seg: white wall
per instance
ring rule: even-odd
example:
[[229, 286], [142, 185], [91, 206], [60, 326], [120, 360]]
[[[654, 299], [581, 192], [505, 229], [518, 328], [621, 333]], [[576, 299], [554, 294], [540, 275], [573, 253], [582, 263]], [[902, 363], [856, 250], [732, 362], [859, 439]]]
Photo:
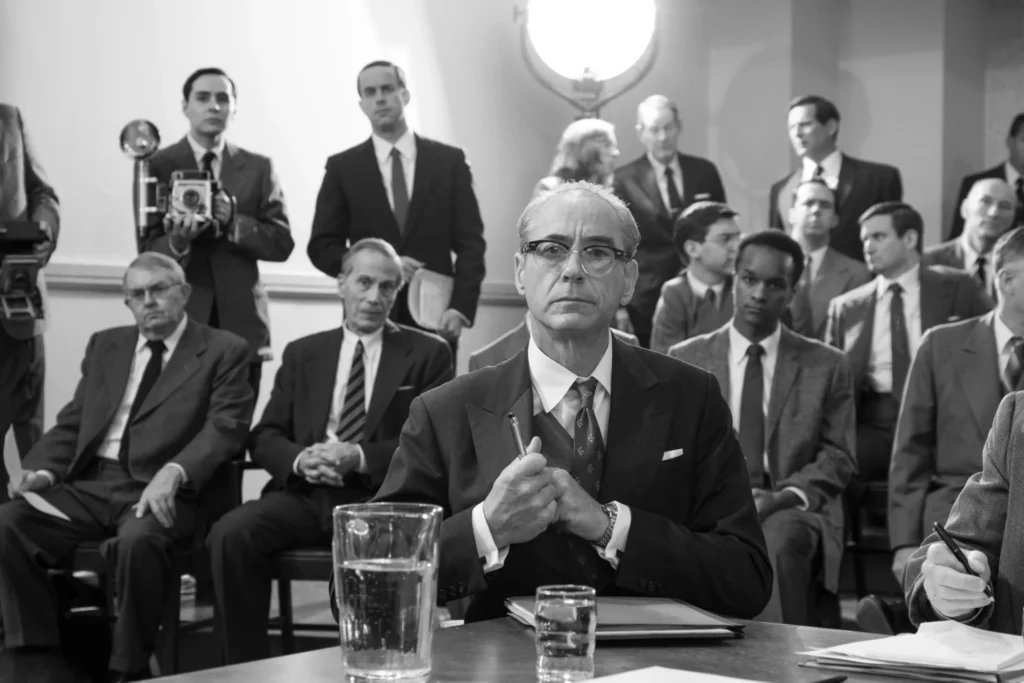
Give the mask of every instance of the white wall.
[[1005, 137], [1012, 119], [1019, 113], [1024, 112], [1024, 11], [1024, 4], [1018, 0], [987, 0], [984, 26], [986, 47], [984, 85], [984, 164], [986, 168], [1006, 160]]

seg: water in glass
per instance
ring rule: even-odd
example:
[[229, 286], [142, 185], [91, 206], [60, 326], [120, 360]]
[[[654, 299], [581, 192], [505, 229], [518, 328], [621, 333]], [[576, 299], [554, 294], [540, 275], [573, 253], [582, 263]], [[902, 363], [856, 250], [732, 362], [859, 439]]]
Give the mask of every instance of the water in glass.
[[568, 683], [592, 679], [594, 675], [594, 658], [597, 618], [596, 602], [593, 589], [586, 587], [561, 587], [575, 589], [552, 591], [543, 587], [538, 589], [535, 613], [536, 630], [537, 670], [538, 681], [542, 683]]

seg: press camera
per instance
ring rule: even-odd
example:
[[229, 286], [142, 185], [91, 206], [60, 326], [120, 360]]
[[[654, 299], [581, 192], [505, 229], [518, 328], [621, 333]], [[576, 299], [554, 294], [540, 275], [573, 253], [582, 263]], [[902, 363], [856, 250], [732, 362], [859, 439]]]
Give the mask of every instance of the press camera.
[[0, 320], [19, 321], [34, 321], [44, 318], [42, 295], [37, 283], [40, 269], [44, 266], [43, 259], [36, 254], [36, 246], [49, 240], [49, 236], [39, 223], [27, 221], [0, 222]]

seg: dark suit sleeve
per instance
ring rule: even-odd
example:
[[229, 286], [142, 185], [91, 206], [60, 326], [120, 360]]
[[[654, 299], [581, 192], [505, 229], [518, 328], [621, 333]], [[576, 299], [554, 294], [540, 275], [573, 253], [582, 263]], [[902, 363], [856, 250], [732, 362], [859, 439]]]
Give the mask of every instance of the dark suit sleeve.
[[887, 181], [886, 185], [884, 201], [902, 201], [903, 197], [903, 189], [901, 175], [898, 168], [892, 168]]
[[[1011, 393], [1004, 398], [998, 409], [983, 451], [983, 470], [971, 477], [957, 499], [950, 513], [946, 526], [947, 531], [962, 548], [979, 550], [985, 554], [993, 577], [999, 577], [999, 561], [1007, 515], [1010, 483], [1010, 459], [1016, 455], [1010, 451], [1014, 433], [1021, 431], [1023, 418], [1018, 413], [1016, 400], [1020, 393]], [[912, 555], [904, 575], [903, 585], [913, 624], [941, 619], [931, 607], [924, 588], [921, 570], [929, 545], [941, 540], [933, 532]], [[986, 628], [994, 610], [994, 603], [985, 607], [971, 622], [972, 627]], [[996, 601], [1009, 601], [1010, 597], [1004, 593], [1011, 588], [1001, 581], [995, 584], [994, 597]]]
[[287, 260], [294, 248], [294, 241], [291, 234], [281, 184], [269, 159], [260, 159], [260, 203], [256, 217], [239, 213], [235, 216], [234, 223], [229, 232], [229, 244], [231, 249], [254, 260], [282, 262]]
[[888, 483], [888, 523], [891, 546], [894, 550], [909, 546], [918, 546], [921, 542], [925, 500], [933, 477], [936, 440], [936, 401], [935, 397], [934, 336], [928, 331], [912, 361], [899, 411]]
[[313, 265], [319, 270], [331, 277], [336, 277], [340, 274], [342, 259], [347, 250], [350, 233], [350, 214], [338, 166], [340, 162], [335, 160], [328, 160], [325, 169], [325, 174], [317, 198], [310, 240], [307, 247], [307, 253]]
[[994, 305], [991, 299], [986, 295], [984, 291], [973, 277], [967, 276], [963, 282], [963, 287], [967, 298], [966, 309], [962, 316], [968, 318], [984, 315], [993, 309]]
[[809, 511], [819, 511], [826, 502], [836, 499], [841, 495], [857, 468], [855, 451], [856, 429], [855, 405], [852, 380], [847, 359], [843, 356], [836, 362], [822, 410], [819, 441], [815, 458], [801, 469], [778, 483], [779, 490], [792, 486], [800, 489], [808, 497]]
[[294, 460], [305, 447], [295, 441], [294, 406], [296, 387], [296, 377], [300, 370], [301, 362], [300, 355], [294, 344], [289, 344], [284, 351], [281, 366], [276, 374], [272, 393], [259, 423], [253, 430], [249, 439], [249, 447], [252, 460], [267, 471], [278, 485], [285, 486], [293, 473]]
[[45, 433], [24, 459], [22, 467], [26, 470], [50, 470], [59, 481], [63, 480], [75, 456], [83, 411], [89, 392], [100, 390], [91, 376], [91, 371], [94, 365], [93, 358], [96, 349], [97, 335], [93, 335], [88, 342], [81, 366], [81, 376], [71, 400], [57, 415], [56, 424]]
[[726, 192], [720, 174], [716, 165], [709, 161], [709, 182], [711, 189], [710, 193], [712, 201], [717, 201], [723, 203], [727, 203]]
[[769, 204], [768, 227], [775, 229], [784, 229], [782, 219], [777, 208], [779, 196], [783, 183], [777, 183], [771, 187], [769, 195]]
[[962, 234], [964, 226], [964, 220], [961, 214], [961, 204], [968, 194], [970, 190], [973, 179], [969, 176], [963, 179], [961, 183], [956, 202], [953, 208], [953, 213], [950, 230], [947, 239], [953, 239]]
[[653, 318], [650, 345], [651, 350], [662, 353], [666, 353], [670, 347], [689, 338], [690, 332], [688, 325], [687, 314], [684, 298], [678, 288], [662, 286], [661, 295], [656, 306]]
[[[616, 577], [616, 585], [632, 590], [646, 582], [664, 586], [661, 594], [697, 604], [714, 611], [742, 618], [750, 618], [758, 614], [766, 604], [772, 591], [772, 570], [746, 472], [746, 465], [732, 426], [729, 409], [713, 376], [707, 373], [704, 388], [704, 413], [694, 418], [699, 426], [696, 440], [695, 495], [689, 526], [684, 526], [667, 517], [630, 506], [632, 520]], [[473, 546], [472, 531], [468, 521], [469, 547]], [[479, 561], [469, 564], [479, 573]]]
[[50, 229], [54, 246], [56, 246], [60, 229], [60, 218], [58, 198], [53, 188], [47, 181], [45, 173], [40, 163], [26, 131], [19, 111], [17, 115], [22, 137], [25, 189], [27, 197], [29, 219], [47, 225]]
[[[416, 385], [417, 396], [450, 381], [454, 376], [452, 352], [447, 342], [438, 341], [426, 355], [422, 362], [422, 367]], [[365, 440], [361, 445], [364, 452], [371, 479], [371, 486], [375, 489], [381, 485], [387, 474], [399, 442], [399, 437], [371, 443]], [[403, 415], [403, 422], [409, 416]]]
[[485, 276], [484, 254], [486, 245], [483, 235], [483, 224], [477, 199], [473, 187], [471, 171], [464, 155], [460, 149], [455, 165], [454, 200], [454, 219], [456, 223], [452, 229], [453, 241], [451, 249], [455, 254], [454, 275], [454, 288], [449, 306], [463, 314], [472, 323], [474, 321], [482, 282]]

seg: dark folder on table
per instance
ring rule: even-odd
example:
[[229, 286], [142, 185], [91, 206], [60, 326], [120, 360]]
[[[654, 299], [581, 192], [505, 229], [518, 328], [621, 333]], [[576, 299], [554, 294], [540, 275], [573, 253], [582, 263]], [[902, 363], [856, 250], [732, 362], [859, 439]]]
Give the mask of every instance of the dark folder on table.
[[[597, 597], [597, 638], [603, 640], [612, 639], [687, 638], [727, 638], [741, 635], [744, 625], [739, 622], [727, 619], [705, 611], [683, 602], [665, 598], [615, 597]], [[534, 611], [536, 598], [530, 597], [509, 598], [505, 602], [510, 616], [528, 626], [535, 627]]]

